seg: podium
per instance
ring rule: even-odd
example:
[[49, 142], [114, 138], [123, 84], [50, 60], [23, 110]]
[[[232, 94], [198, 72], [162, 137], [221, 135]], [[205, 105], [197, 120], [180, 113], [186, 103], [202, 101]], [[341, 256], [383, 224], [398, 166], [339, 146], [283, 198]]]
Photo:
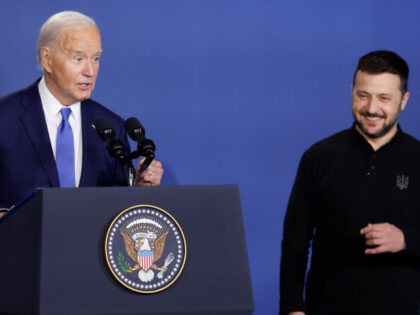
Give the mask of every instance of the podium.
[[[252, 314], [254, 306], [238, 188], [235, 184], [208, 186], [72, 188], [49, 188], [37, 190], [0, 220], [0, 314], [186, 314]], [[114, 217], [127, 208], [144, 204], [156, 206], [163, 209], [176, 219], [184, 233], [187, 246], [187, 255], [184, 268], [178, 279], [168, 289], [152, 294], [142, 294], [131, 291], [119, 283], [110, 272], [104, 257], [104, 241], [107, 230]]]

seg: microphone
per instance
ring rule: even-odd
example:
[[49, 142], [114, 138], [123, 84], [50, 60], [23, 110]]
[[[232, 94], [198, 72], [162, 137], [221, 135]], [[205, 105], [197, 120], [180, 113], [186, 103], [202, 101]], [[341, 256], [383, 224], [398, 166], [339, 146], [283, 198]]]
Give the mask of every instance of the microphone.
[[127, 131], [131, 139], [135, 141], [140, 145], [143, 141], [145, 138], [145, 130], [144, 128], [137, 118], [133, 117], [126, 119], [125, 126]]
[[98, 134], [101, 138], [103, 140], [109, 142], [114, 138], [115, 133], [109, 121], [105, 118], [99, 118], [101, 119], [97, 119], [93, 125]]
[[120, 140], [116, 140], [115, 137], [115, 132], [112, 126], [108, 120], [104, 118], [99, 118], [101, 119], [96, 120], [94, 124], [96, 131], [103, 141], [105, 141], [108, 143], [108, 147], [107, 147], [110, 155], [117, 158], [124, 157], [124, 148], [123, 144]]
[[126, 129], [130, 138], [138, 143], [137, 149], [137, 153], [142, 156], [146, 157], [140, 168], [134, 181], [136, 183], [140, 174], [147, 169], [155, 157], [154, 154], [156, 147], [152, 140], [145, 138], [145, 133], [146, 133], [145, 129], [136, 117], [129, 117], [125, 123]]
[[115, 139], [115, 132], [111, 124], [106, 118], [101, 118], [96, 120], [93, 126], [102, 140], [108, 143], [107, 149], [110, 155], [118, 159], [121, 166], [126, 176], [129, 186], [133, 186], [134, 173], [134, 169], [129, 158], [125, 156], [124, 151], [124, 146], [121, 140]]

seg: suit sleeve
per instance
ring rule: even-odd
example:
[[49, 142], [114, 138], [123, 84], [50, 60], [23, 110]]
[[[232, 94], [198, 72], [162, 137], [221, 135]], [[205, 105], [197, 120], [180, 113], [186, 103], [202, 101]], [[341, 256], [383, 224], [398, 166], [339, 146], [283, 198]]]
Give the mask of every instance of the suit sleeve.
[[415, 229], [402, 229], [403, 232], [406, 244], [406, 248], [405, 253], [408, 255], [413, 256], [418, 258], [416, 259], [420, 259], [420, 231]]
[[311, 159], [307, 151], [302, 157], [289, 201], [284, 223], [282, 247], [282, 254], [280, 268], [280, 314], [286, 314], [293, 311], [305, 311], [304, 290], [310, 242], [312, 238], [315, 225], [317, 209], [317, 199], [316, 186], [314, 183], [315, 164], [312, 157]]

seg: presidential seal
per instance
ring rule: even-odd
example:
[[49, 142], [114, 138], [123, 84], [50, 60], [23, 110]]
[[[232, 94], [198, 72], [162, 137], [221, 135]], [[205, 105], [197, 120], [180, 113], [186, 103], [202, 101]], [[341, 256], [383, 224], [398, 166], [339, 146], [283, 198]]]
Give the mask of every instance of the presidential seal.
[[186, 241], [182, 230], [179, 224], [168, 212], [155, 206], [147, 205], [138, 205], [124, 210], [115, 217], [108, 229], [105, 239], [105, 255], [108, 266], [113, 275], [122, 285], [131, 290], [141, 293], [154, 293], [164, 290], [173, 284], [182, 272], [186, 258]]

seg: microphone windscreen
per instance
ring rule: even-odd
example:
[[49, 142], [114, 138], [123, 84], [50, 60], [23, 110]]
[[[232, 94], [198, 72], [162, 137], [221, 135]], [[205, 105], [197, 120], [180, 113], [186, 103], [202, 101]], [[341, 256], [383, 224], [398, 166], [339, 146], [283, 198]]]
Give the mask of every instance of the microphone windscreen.
[[145, 134], [145, 130], [144, 128], [137, 118], [133, 117], [126, 119], [125, 126], [127, 131], [130, 137], [131, 138], [135, 141], [137, 141], [141, 142], [144, 138]]
[[100, 137], [105, 140], [105, 136], [109, 134], [110, 134], [114, 135], [114, 131], [112, 126], [110, 122], [105, 118], [101, 118], [97, 120], [96, 120], [94, 124], [96, 130]]

